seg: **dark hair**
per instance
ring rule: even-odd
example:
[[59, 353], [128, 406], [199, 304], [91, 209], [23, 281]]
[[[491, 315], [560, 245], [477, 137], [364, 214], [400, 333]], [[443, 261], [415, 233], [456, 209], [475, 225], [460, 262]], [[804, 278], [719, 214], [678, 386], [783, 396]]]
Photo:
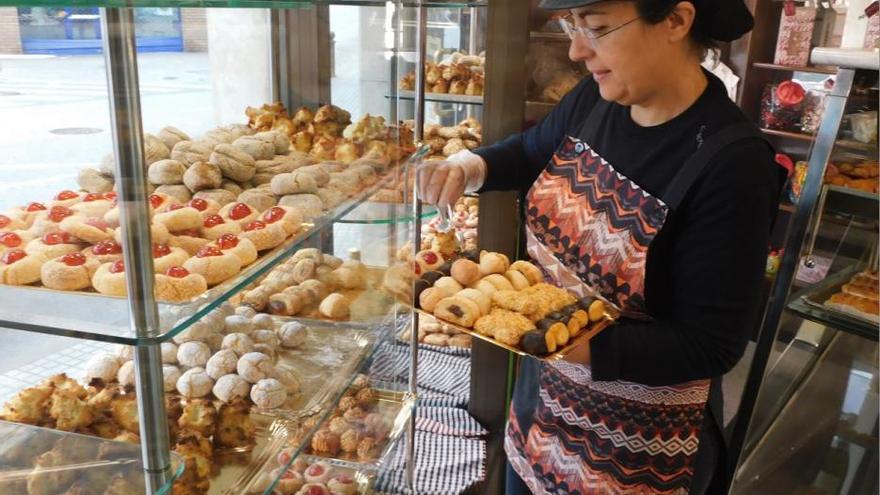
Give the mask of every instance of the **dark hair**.
[[[689, 35], [691, 41], [702, 58], [710, 51], [718, 48], [717, 42], [711, 35], [706, 20], [707, 14], [706, 9], [700, 9], [696, 2], [691, 1], [694, 5], [696, 13]], [[636, 0], [636, 7], [639, 15], [647, 24], [658, 24], [667, 18], [681, 0]]]

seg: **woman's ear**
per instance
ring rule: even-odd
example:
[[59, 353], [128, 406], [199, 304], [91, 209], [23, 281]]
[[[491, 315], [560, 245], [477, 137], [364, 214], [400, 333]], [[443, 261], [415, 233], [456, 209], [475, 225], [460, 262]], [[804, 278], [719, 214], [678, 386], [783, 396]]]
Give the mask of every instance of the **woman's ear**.
[[687, 38], [694, 23], [696, 15], [696, 10], [693, 4], [689, 1], [680, 1], [677, 4], [666, 18], [665, 23], [669, 32], [669, 42], [679, 42]]

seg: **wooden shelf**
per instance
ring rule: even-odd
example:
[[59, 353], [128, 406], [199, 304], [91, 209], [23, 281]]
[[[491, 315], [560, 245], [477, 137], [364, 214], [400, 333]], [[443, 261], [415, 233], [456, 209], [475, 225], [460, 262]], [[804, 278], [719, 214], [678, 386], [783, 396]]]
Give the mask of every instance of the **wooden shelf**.
[[[763, 128], [760, 130], [765, 134], [779, 137], [811, 142], [815, 140], [815, 136], [801, 133]], [[853, 140], [839, 139], [835, 141], [836, 146], [863, 151], [872, 151], [877, 149], [877, 143], [865, 143]]]
[[768, 63], [756, 62], [751, 65], [755, 68], [791, 72], [803, 72], [821, 74], [828, 74], [832, 75], [837, 73], [838, 69], [834, 67], [806, 66], [790, 66]]

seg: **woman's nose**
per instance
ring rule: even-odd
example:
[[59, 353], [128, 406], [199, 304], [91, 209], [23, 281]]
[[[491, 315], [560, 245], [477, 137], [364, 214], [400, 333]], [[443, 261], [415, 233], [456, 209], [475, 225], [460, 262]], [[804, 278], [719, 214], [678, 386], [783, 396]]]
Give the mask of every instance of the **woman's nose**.
[[575, 62], [584, 62], [591, 58], [595, 53], [588, 39], [582, 35], [576, 35], [571, 41], [569, 49], [569, 58]]

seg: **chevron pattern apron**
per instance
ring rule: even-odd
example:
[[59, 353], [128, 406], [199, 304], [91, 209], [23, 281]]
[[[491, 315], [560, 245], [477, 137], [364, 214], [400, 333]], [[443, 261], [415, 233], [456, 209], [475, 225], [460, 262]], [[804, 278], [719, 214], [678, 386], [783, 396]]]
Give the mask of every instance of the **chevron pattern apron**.
[[[693, 478], [694, 462], [709, 395], [710, 380], [701, 380], [669, 386], [651, 386], [625, 381], [593, 381], [589, 365], [523, 359], [505, 436], [505, 449], [512, 466], [534, 494], [687, 494]], [[526, 228], [529, 255], [541, 266], [550, 280], [581, 295], [596, 294], [615, 304], [626, 318], [650, 320], [645, 304], [645, 275], [648, 250], [672, 210], [679, 204], [712, 156], [726, 144], [756, 134], [752, 126], [735, 125], [722, 131], [705, 143], [672, 181], [664, 202], [621, 174], [581, 139], [567, 136], [527, 195]], [[586, 130], [604, 120], [595, 113], [608, 112], [609, 104], [602, 102], [594, 109], [580, 135], [592, 135]]]

